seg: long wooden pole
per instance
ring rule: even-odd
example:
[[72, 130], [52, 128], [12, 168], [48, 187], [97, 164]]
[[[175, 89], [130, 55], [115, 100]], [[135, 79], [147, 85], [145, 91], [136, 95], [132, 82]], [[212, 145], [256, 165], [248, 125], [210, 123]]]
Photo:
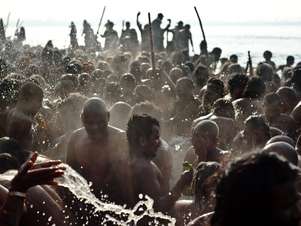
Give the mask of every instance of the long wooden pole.
[[194, 7], [195, 11], [197, 15], [201, 29], [203, 38], [204, 41], [207, 42], [206, 39], [205, 33], [204, 30], [201, 19], [200, 17], [197, 9], [195, 5]]
[[106, 8], [106, 6], [104, 6], [102, 13], [102, 14], [99, 24], [98, 23], [97, 36], [99, 34], [99, 30], [102, 23], [102, 22]]
[[155, 63], [155, 59], [154, 48], [153, 41], [152, 28], [151, 19], [151, 15], [152, 14], [148, 13], [149, 30], [150, 42], [150, 46], [151, 58], [151, 62], [154, 75], [155, 73], [155, 68], [156, 70]]

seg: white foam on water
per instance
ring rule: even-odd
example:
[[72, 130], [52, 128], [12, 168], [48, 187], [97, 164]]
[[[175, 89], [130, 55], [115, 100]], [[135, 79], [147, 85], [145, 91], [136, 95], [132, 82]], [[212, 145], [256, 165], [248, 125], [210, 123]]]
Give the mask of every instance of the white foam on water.
[[[109, 212], [105, 217], [103, 224], [110, 222], [115, 223], [118, 225], [136, 225], [140, 220], [146, 216], [150, 217], [153, 219], [159, 219], [167, 221], [169, 226], [174, 226], [176, 222], [174, 218], [159, 212], [154, 212], [153, 207], [154, 202], [149, 196], [144, 196], [145, 200], [140, 200], [132, 209], [128, 209], [122, 206], [116, 204], [110, 203], [105, 202], [100, 200], [91, 192], [90, 187], [87, 181], [67, 164], [62, 165], [66, 168], [64, 175], [60, 178], [57, 181], [59, 185], [66, 188], [75, 196], [80, 200], [88, 204], [92, 205], [95, 209], [94, 214], [105, 212]], [[116, 218], [115, 215], [125, 217], [126, 215], [126, 220], [121, 220]], [[143, 198], [140, 194], [139, 199]], [[136, 214], [137, 211], [140, 214]], [[141, 209], [143, 211], [141, 214]]]

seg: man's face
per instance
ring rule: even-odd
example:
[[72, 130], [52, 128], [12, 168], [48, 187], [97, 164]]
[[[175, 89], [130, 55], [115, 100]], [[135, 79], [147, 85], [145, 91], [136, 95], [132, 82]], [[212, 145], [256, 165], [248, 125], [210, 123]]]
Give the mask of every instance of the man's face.
[[82, 117], [82, 121], [83, 125], [85, 128], [88, 135], [91, 139], [96, 139], [101, 138], [105, 133], [106, 135], [108, 124], [109, 118], [108, 113], [101, 113], [91, 112], [89, 113], [83, 113], [81, 117]]
[[151, 159], [155, 157], [159, 147], [160, 147], [161, 143], [160, 138], [160, 128], [157, 126], [153, 126], [151, 135], [147, 138], [142, 138], [141, 143], [143, 150], [144, 156]]

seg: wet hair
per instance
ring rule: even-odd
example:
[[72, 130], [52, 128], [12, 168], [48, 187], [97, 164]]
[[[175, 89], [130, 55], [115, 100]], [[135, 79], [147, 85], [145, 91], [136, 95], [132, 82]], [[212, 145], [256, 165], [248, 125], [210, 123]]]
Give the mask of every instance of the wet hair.
[[260, 98], [264, 95], [266, 87], [262, 79], [258, 77], [252, 77], [252, 78], [248, 80], [243, 96], [243, 97], [248, 98]]
[[19, 90], [18, 100], [31, 101], [31, 100], [36, 98], [43, 99], [43, 91], [39, 86], [34, 83], [28, 82], [26, 82], [26, 83], [22, 85], [20, 91]]
[[228, 81], [228, 88], [230, 93], [233, 93], [234, 90], [238, 88], [242, 89], [243, 91], [246, 86], [248, 82], [248, 80], [249, 80], [247, 76], [243, 74], [233, 74], [235, 75], [231, 75], [230, 79]]
[[220, 96], [223, 97], [224, 95], [224, 84], [222, 80], [215, 78], [210, 78], [207, 82], [207, 90], [209, 90], [209, 89], [215, 92]]
[[282, 225], [277, 222], [275, 215], [272, 211], [273, 207], [273, 189], [278, 186], [295, 182], [298, 174], [297, 168], [293, 166], [283, 159], [275, 154], [262, 152], [260, 153], [253, 153], [233, 162], [230, 167], [225, 173], [218, 185], [216, 191], [216, 204], [213, 216], [211, 220], [211, 226], [251, 226]]
[[[126, 132], [128, 141], [130, 148], [131, 151], [132, 147], [138, 147], [140, 144], [140, 138], [142, 137], [148, 138], [152, 133], [153, 126], [157, 126], [160, 127], [159, 121], [156, 119], [146, 114], [142, 114], [144, 115], [132, 115], [128, 123]], [[130, 153], [133, 154], [135, 153]]]
[[159, 108], [151, 102], [147, 101], [144, 101], [146, 102], [136, 103], [132, 108], [131, 116], [132, 115], [142, 115], [146, 114], [151, 116], [159, 120], [161, 119], [161, 116], [162, 114]]
[[227, 111], [231, 111], [230, 114], [234, 116], [230, 118], [234, 118], [235, 116], [235, 111], [232, 102], [228, 100], [221, 98], [217, 100], [216, 100], [213, 105], [212, 107], [213, 109], [213, 113], [218, 116], [227, 117], [229, 117], [229, 114], [228, 114], [223, 113], [227, 110]]

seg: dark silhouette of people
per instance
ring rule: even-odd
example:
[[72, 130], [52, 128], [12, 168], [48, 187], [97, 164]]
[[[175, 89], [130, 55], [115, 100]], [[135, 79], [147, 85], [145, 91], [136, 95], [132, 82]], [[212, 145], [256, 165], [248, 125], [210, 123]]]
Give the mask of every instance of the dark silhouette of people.
[[75, 49], [78, 48], [77, 33], [76, 25], [73, 23], [75, 22], [71, 22], [70, 27], [70, 32], [69, 37], [70, 35], [70, 40], [71, 48]]
[[105, 40], [104, 50], [112, 50], [117, 48], [118, 44], [118, 33], [113, 29], [114, 25], [115, 24], [111, 21], [109, 19], [105, 25], [106, 29], [103, 35], [100, 36], [106, 39]]

